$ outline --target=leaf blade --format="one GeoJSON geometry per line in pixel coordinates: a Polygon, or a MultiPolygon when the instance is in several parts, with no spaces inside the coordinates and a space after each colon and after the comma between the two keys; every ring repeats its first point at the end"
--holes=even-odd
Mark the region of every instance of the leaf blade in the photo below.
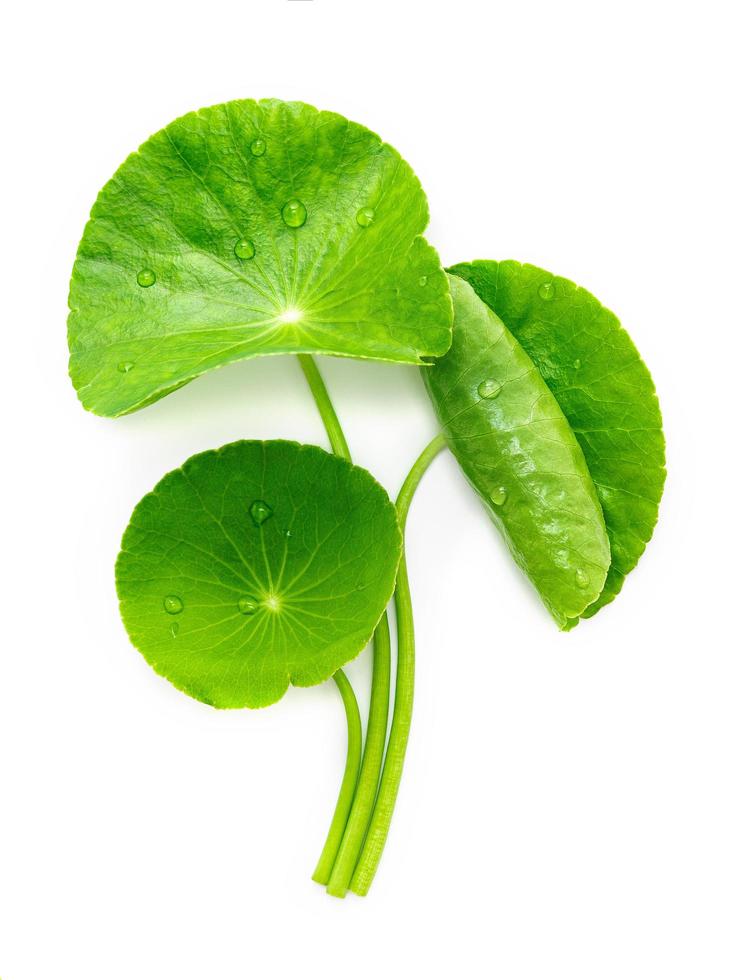
{"type": "Polygon", "coordinates": [[[317,448],[283,441],[234,443],[193,457],[166,476],[137,504],[123,540],[115,571],[121,614],[130,639],[155,670],[184,692],[215,707],[261,707],[280,699],[290,683],[304,687],[324,681],[365,647],[393,591],[401,544],[395,513],[386,493],[367,472],[317,448]]]}
{"type": "Polygon", "coordinates": [[[557,623],[566,629],[601,592],[611,557],[601,509],[581,451],[557,402],[519,343],[463,279],[449,275],[455,311],[454,340],[449,352],[433,366],[423,369],[424,380],[450,446],[471,485],[475,488],[520,567],[524,570],[557,623]]]}
{"type": "Polygon", "coordinates": [[[582,287],[537,267],[512,261],[497,262],[481,260],[452,267],[451,272],[464,278],[505,323],[530,356],[562,408],[582,448],[601,502],[611,544],[612,562],[604,590],[583,614],[588,619],[617,596],[627,575],[635,567],[654,531],[665,480],[665,446],[660,408],[651,375],[618,318],[582,287]]]}
{"type": "Polygon", "coordinates": [[[451,308],[446,280],[438,257],[422,236],[428,220],[426,200],[416,176],[395,150],[370,131],[334,113],[322,112],[302,103],[242,100],[187,114],[155,134],[130,156],[99,194],[80,244],[70,286],[69,319],[70,375],[85,409],[112,417],[141,408],[206,371],[246,357],[283,353],[320,353],[415,363],[447,349],[451,338],[451,308]],[[308,215],[300,227],[289,227],[281,213],[291,200],[302,201],[308,215]],[[368,204],[374,216],[367,228],[357,223],[357,212],[368,204]],[[242,260],[234,249],[242,241],[252,243],[254,256],[242,260]],[[156,278],[143,288],[138,284],[138,273],[150,270],[156,278]],[[251,152],[258,139],[266,146],[262,155],[251,152]]]}

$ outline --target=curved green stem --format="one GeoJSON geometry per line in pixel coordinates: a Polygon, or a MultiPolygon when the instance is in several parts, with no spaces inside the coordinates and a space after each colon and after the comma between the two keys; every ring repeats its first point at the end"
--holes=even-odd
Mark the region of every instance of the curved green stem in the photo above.
{"type": "Polygon", "coordinates": [[[327,433],[333,453],[351,462],[351,455],[343,431],[320,373],[312,356],[308,355],[296,355],[310,388],[327,433]]]}
{"type": "Polygon", "coordinates": [[[347,721],[348,739],[347,759],[343,779],[329,831],[320,858],[313,874],[313,880],[321,884],[327,883],[349,816],[360,770],[362,747],[361,721],[358,704],[353,690],[346,676],[340,668],[332,675],[343,700],[347,721]]]}
{"type": "Polygon", "coordinates": [[[376,629],[373,640],[373,668],[370,707],[362,766],[349,818],[336,859],[329,878],[327,890],[330,895],[344,897],[349,887],[370,820],[379,784],[385,744],[390,698],[390,681],[391,659],[390,634],[387,617],[384,613],[376,629]]]}
{"type": "MultiPolygon", "coordinates": [[[[394,711],[380,786],[362,851],[350,884],[351,890],[362,897],[367,894],[377,869],[385,844],[398,792],[407,746],[413,705],[415,662],[415,641],[412,609],[404,547],[398,571],[395,595],[398,645],[396,686],[394,711]]],[[[447,445],[443,435],[438,435],[423,451],[409,473],[397,498],[396,505],[401,529],[404,530],[409,507],[416,489],[426,470],[435,457],[447,445]]]]}

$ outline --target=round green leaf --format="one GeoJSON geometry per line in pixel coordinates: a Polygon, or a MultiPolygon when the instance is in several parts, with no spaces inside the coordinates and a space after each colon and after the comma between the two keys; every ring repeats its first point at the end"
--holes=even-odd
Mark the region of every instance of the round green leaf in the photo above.
{"type": "Polygon", "coordinates": [[[255,355],[308,352],[414,363],[444,352],[450,344],[452,315],[446,278],[436,253],[421,235],[428,222],[427,201],[417,178],[402,157],[375,134],[341,116],[300,103],[243,100],[230,102],[185,115],[154,135],[126,160],[98,197],[81,241],[71,281],[68,329],[71,378],[85,408],[112,417],[143,407],[210,369],[255,355]]]}
{"type": "Polygon", "coordinates": [[[323,682],[365,647],[392,593],[402,544],[395,511],[384,490],[367,471],[314,447],[283,441],[242,441],[191,457],[181,468],[171,472],[137,505],[124,536],[115,571],[122,618],[131,640],[155,670],[189,695],[220,708],[263,707],[280,699],[290,683],[303,687],[323,682]]]}
{"type": "Polygon", "coordinates": [[[665,478],[665,447],[660,408],[651,376],[631,339],[615,315],[585,289],[541,269],[513,261],[478,261],[453,267],[451,271],[468,281],[480,297],[497,313],[536,365],[563,411],[583,451],[603,509],[613,558],[603,592],[584,612],[585,618],[593,615],[619,593],[626,575],[635,567],[654,531],[665,478]]]}
{"type": "Polygon", "coordinates": [[[611,558],[601,507],[582,452],[564,415],[532,361],[502,322],[463,280],[450,275],[450,286],[455,311],[454,338],[451,350],[434,365],[423,370],[424,379],[452,451],[502,533],[516,561],[530,579],[555,620],[563,629],[571,626],[602,590],[611,558]]]}

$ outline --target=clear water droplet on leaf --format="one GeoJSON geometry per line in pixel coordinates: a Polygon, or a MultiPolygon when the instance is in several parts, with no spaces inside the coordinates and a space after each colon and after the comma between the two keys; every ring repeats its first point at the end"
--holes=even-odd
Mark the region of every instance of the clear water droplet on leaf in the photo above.
{"type": "Polygon", "coordinates": [[[253,156],[259,157],[265,154],[267,146],[265,141],[261,138],[255,138],[250,145],[250,151],[253,156]]]}
{"type": "Polygon", "coordinates": [[[177,615],[181,613],[184,607],[183,602],[179,596],[171,594],[164,597],[163,604],[164,610],[171,615],[177,615]]]}
{"type": "Polygon", "coordinates": [[[573,367],[577,370],[581,367],[581,361],[578,357],[573,363],[573,367]]]}
{"type": "Polygon", "coordinates": [[[549,281],[541,284],[538,288],[538,295],[543,300],[551,300],[555,294],[555,286],[553,282],[549,281]]]}
{"type": "Polygon", "coordinates": [[[268,503],[262,500],[254,500],[249,509],[249,513],[252,520],[256,527],[262,526],[273,514],[273,509],[268,503]]]}
{"type": "Polygon", "coordinates": [[[423,287],[426,286],[427,282],[428,281],[427,276],[424,275],[419,278],[418,283],[419,281],[419,286],[423,287]]]}
{"type": "Polygon", "coordinates": [[[246,238],[242,238],[235,243],[234,250],[235,255],[239,258],[245,260],[253,258],[255,254],[255,247],[253,242],[246,238]]]}
{"type": "Polygon", "coordinates": [[[284,205],[281,212],[283,221],[289,228],[298,228],[304,225],[307,218],[307,211],[303,203],[297,199],[292,199],[284,205]]]}
{"type": "Polygon", "coordinates": [[[238,601],[238,609],[241,614],[246,615],[253,615],[258,610],[259,604],[255,598],[251,596],[242,596],[238,601]]]}
{"type": "Polygon", "coordinates": [[[498,486],[491,491],[490,498],[493,504],[497,506],[503,506],[507,499],[507,492],[506,488],[502,486],[498,486]]]}
{"type": "Polygon", "coordinates": [[[359,209],[356,215],[356,221],[359,226],[364,228],[369,226],[373,222],[375,215],[374,210],[368,207],[364,207],[359,209]]]}
{"type": "Polygon", "coordinates": [[[477,390],[479,395],[482,399],[490,400],[496,398],[500,392],[502,386],[496,379],[487,379],[479,385],[477,390]]]}
{"type": "Polygon", "coordinates": [[[170,632],[172,637],[176,638],[179,632],[180,624],[176,621],[171,624],[170,632]]]}
{"type": "Polygon", "coordinates": [[[118,371],[125,374],[129,372],[134,366],[133,362],[127,361],[122,361],[124,362],[119,362],[117,367],[118,371]]]}
{"type": "Polygon", "coordinates": [[[136,278],[138,285],[143,288],[147,288],[156,283],[156,274],[151,268],[144,268],[139,271],[136,278]]]}
{"type": "Polygon", "coordinates": [[[575,575],[575,580],[578,587],[582,589],[586,588],[590,583],[590,578],[587,572],[582,568],[577,568],[575,575]]]}

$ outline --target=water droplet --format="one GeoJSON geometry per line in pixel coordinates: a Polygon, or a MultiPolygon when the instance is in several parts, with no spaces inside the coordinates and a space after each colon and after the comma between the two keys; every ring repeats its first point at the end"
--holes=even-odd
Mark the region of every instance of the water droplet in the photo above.
{"type": "Polygon", "coordinates": [[[493,504],[497,506],[503,506],[507,498],[507,492],[506,488],[502,486],[498,486],[491,491],[490,498],[493,504]]]}
{"type": "Polygon", "coordinates": [[[250,145],[250,151],[253,156],[259,157],[265,154],[266,150],[266,141],[260,138],[255,138],[250,145]]]}
{"type": "Polygon", "coordinates": [[[575,575],[575,579],[576,583],[579,588],[584,589],[590,584],[590,578],[587,572],[582,568],[577,568],[575,575]]]}
{"type": "Polygon", "coordinates": [[[241,614],[246,615],[252,615],[258,610],[259,604],[256,599],[251,596],[243,596],[238,601],[238,609],[241,614]]]}
{"type": "Polygon", "coordinates": [[[581,361],[578,357],[573,363],[573,367],[578,370],[581,366],[581,361]]]}
{"type": "Polygon", "coordinates": [[[122,362],[119,362],[117,367],[118,371],[125,374],[129,372],[134,366],[133,362],[126,361],[122,362]]]}
{"type": "Polygon", "coordinates": [[[258,527],[262,526],[273,514],[273,510],[269,504],[262,500],[255,500],[251,505],[249,511],[253,523],[258,527]]]}
{"type": "Polygon", "coordinates": [[[541,284],[538,288],[538,295],[543,300],[551,300],[555,294],[555,286],[553,282],[549,281],[541,284]]]}
{"type": "Polygon", "coordinates": [[[254,244],[250,239],[242,238],[235,243],[234,252],[237,257],[244,260],[253,258],[255,254],[255,248],[254,244]]]}
{"type": "Polygon", "coordinates": [[[423,287],[426,286],[428,280],[426,275],[419,277],[418,283],[419,281],[419,286],[423,287]]]}
{"type": "Polygon", "coordinates": [[[303,203],[297,199],[292,199],[284,205],[281,212],[283,221],[288,227],[295,228],[301,227],[305,222],[307,218],[307,212],[303,203]]]}
{"type": "Polygon", "coordinates": [[[356,587],[356,591],[361,592],[362,590],[363,592],[366,587],[364,583],[359,583],[356,587]]]}
{"type": "Polygon", "coordinates": [[[171,625],[170,631],[172,638],[176,638],[179,632],[180,624],[175,621],[171,625]]]}
{"type": "Polygon", "coordinates": [[[292,536],[292,531],[289,529],[284,532],[284,536],[288,539],[290,539],[292,536]]]}
{"type": "Polygon", "coordinates": [[[139,286],[145,288],[152,286],[156,281],[156,274],[151,268],[144,268],[139,271],[136,278],[139,286]]]}
{"type": "Polygon", "coordinates": [[[368,227],[373,222],[375,214],[373,209],[365,207],[358,209],[356,217],[357,224],[361,227],[368,227]]]}
{"type": "Polygon", "coordinates": [[[164,610],[171,615],[177,615],[182,612],[184,606],[183,602],[179,596],[171,594],[166,596],[163,601],[164,610]]]}
{"type": "Polygon", "coordinates": [[[487,400],[496,398],[500,392],[502,386],[496,379],[487,379],[479,385],[477,390],[480,397],[487,400]]]}

